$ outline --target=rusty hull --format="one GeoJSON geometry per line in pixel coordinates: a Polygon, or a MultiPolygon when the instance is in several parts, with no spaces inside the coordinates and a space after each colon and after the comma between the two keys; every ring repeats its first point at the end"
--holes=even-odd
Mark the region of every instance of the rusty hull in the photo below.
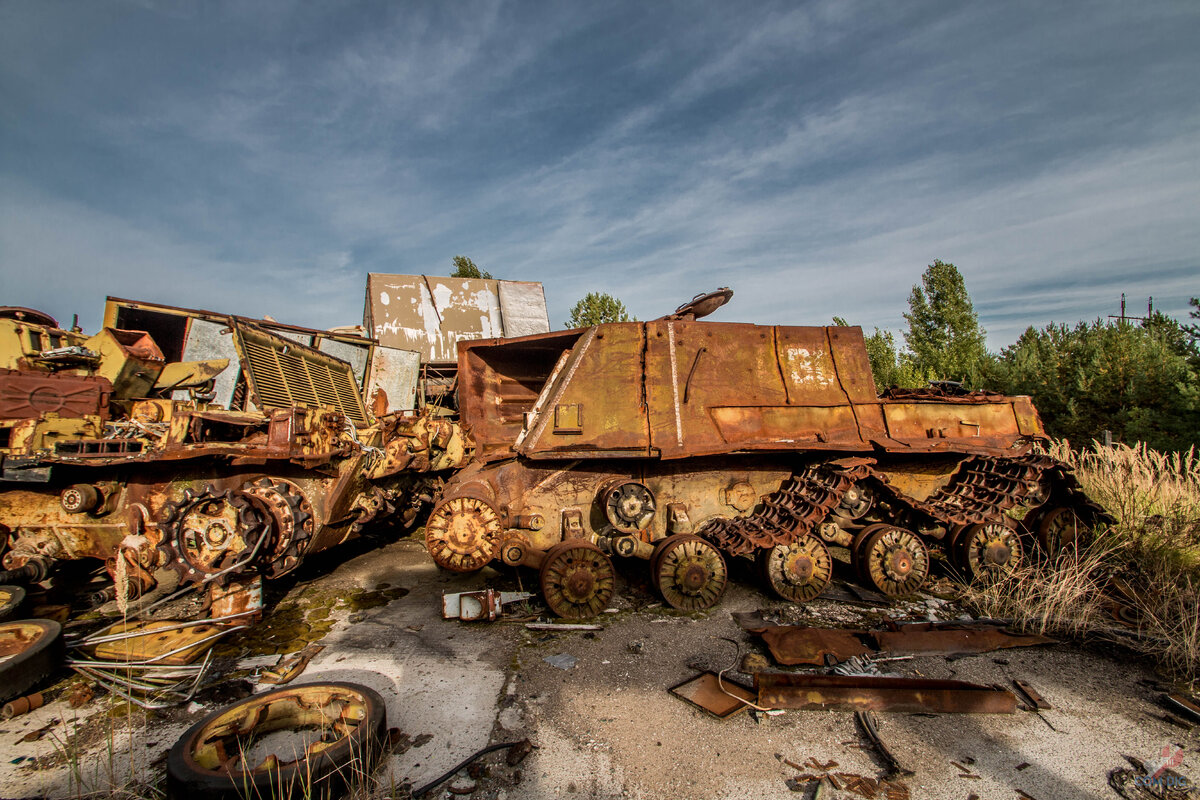
{"type": "Polygon", "coordinates": [[[758,704],[770,708],[918,713],[1016,713],[1017,697],[1006,689],[960,681],[887,677],[824,675],[760,672],[755,675],[755,685],[758,692],[758,704]]]}
{"type": "Polygon", "coordinates": [[[651,322],[619,323],[513,339],[491,339],[459,342],[459,408],[485,459],[523,455],[533,459],[659,457],[667,459],[750,451],[856,451],[860,452],[1022,454],[1044,431],[1028,398],[979,393],[961,397],[921,396],[887,399],[877,397],[861,331],[858,327],[789,327],[665,319],[651,322]]]}

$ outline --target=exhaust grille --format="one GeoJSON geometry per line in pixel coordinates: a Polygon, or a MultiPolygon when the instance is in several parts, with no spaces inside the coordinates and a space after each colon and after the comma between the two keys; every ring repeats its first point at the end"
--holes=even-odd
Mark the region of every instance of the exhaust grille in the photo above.
{"type": "Polygon", "coordinates": [[[368,424],[366,412],[350,364],[313,348],[275,335],[239,319],[235,326],[243,368],[251,394],[257,406],[264,409],[298,406],[313,408],[322,406],[335,408],[359,426],[368,424]]]}

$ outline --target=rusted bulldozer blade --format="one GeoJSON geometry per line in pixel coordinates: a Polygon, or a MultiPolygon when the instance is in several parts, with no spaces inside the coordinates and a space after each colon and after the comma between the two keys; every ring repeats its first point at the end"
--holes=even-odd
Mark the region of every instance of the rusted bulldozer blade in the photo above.
{"type": "Polygon", "coordinates": [[[1015,713],[1017,697],[1006,689],[958,681],[864,676],[816,675],[781,673],[757,673],[755,677],[759,705],[771,708],[858,710],[917,713],[1015,713]]]}
{"type": "Polygon", "coordinates": [[[856,711],[855,718],[864,735],[872,744],[888,767],[888,776],[897,775],[910,775],[915,774],[910,770],[904,768],[886,746],[879,735],[874,714],[870,711],[856,711]]]}
{"type": "Polygon", "coordinates": [[[894,654],[915,655],[946,655],[980,653],[1003,649],[1056,643],[1054,639],[1034,634],[1023,634],[1011,632],[1000,626],[973,624],[968,625],[928,623],[916,623],[898,626],[892,631],[875,632],[871,634],[880,650],[894,654]]]}

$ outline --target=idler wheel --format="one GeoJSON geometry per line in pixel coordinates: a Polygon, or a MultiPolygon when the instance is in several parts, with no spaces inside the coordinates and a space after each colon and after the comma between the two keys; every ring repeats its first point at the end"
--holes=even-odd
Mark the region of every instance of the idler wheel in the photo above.
{"type": "Polygon", "coordinates": [[[502,528],[498,514],[492,506],[484,500],[469,496],[461,496],[444,501],[434,509],[426,526],[425,536],[427,549],[436,563],[449,570],[457,572],[471,572],[482,568],[492,559],[500,543],[502,528]]]}
{"type": "Polygon", "coordinates": [[[860,579],[868,586],[890,597],[898,597],[917,591],[926,580],[930,564],[928,551],[925,545],[915,533],[906,529],[889,525],[875,525],[863,530],[851,553],[860,579]]]}
{"type": "Polygon", "coordinates": [[[760,575],[776,594],[785,599],[799,603],[811,601],[820,595],[832,580],[833,562],[826,545],[818,539],[810,535],[806,535],[791,544],[760,550],[756,558],[760,575]]]}
{"type": "Polygon", "coordinates": [[[668,604],[679,610],[696,611],[712,607],[719,601],[727,585],[728,573],[723,557],[715,547],[705,540],[691,534],[676,534],[658,542],[651,560],[652,580],[668,604]]]}
{"type": "Polygon", "coordinates": [[[1089,544],[1093,535],[1092,527],[1070,507],[1054,507],[1042,514],[1036,528],[1036,539],[1043,552],[1052,558],[1058,556],[1065,547],[1089,544]]]}
{"type": "Polygon", "coordinates": [[[1004,523],[971,524],[954,535],[950,545],[950,555],[955,565],[965,577],[971,580],[987,577],[995,577],[1012,573],[1022,561],[1023,549],[1018,531],[1004,523]]]}
{"type": "Polygon", "coordinates": [[[611,559],[594,545],[584,540],[569,540],[557,544],[545,553],[539,576],[543,596],[547,605],[557,616],[572,619],[585,619],[593,617],[606,608],[615,588],[615,577],[611,559]]]}

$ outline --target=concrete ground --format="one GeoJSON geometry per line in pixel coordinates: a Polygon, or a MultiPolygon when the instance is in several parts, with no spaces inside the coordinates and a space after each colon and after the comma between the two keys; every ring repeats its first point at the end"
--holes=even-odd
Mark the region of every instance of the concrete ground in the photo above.
{"type": "MultiPolygon", "coordinates": [[[[491,624],[444,621],[439,614],[441,593],[479,588],[534,589],[532,574],[486,570],[470,577],[441,572],[431,563],[418,541],[406,539],[369,552],[331,554],[327,572],[311,571],[290,589],[246,646],[227,646],[227,663],[251,670],[275,662],[270,647],[293,649],[314,638],[325,646],[297,681],[350,680],[376,688],[385,697],[389,724],[403,732],[377,776],[376,797],[402,797],[486,745],[528,738],[536,747],[522,763],[509,767],[502,752],[487,755],[469,776],[465,771],[426,797],[527,798],[785,798],[807,787],[789,780],[805,775],[884,777],[884,771],[847,712],[789,711],[774,715],[743,712],[723,721],[708,716],[667,692],[700,669],[730,667],[745,653],[764,653],[759,642],[736,625],[729,612],[763,610],[818,625],[876,624],[881,611],[821,601],[800,609],[769,599],[747,584],[731,585],[722,604],[704,614],[684,615],[658,605],[642,579],[644,565],[624,565],[614,612],[600,616],[601,632],[538,632],[511,616],[491,624]],[[560,654],[575,658],[568,670],[545,661],[560,654]],[[289,626],[271,634],[272,621],[287,617],[289,626]]],[[[1115,798],[1107,774],[1126,765],[1127,754],[1151,764],[1180,749],[1176,773],[1200,779],[1197,734],[1164,721],[1155,674],[1123,653],[1056,645],[956,658],[929,657],[885,664],[895,674],[1006,684],[1017,678],[1032,684],[1054,707],[1049,712],[1006,715],[878,714],[881,737],[911,772],[888,797],[936,798],[1115,798]]],[[[62,698],[35,712],[0,724],[0,797],[74,797],[157,780],[165,752],[187,726],[220,703],[197,704],[156,716],[111,714],[103,696],[75,710],[62,698]],[[18,741],[42,728],[41,739],[18,741]]],[[[829,799],[865,797],[842,788],[822,796],[829,799]]],[[[889,612],[926,613],[932,606],[918,603],[889,612]]]]}

